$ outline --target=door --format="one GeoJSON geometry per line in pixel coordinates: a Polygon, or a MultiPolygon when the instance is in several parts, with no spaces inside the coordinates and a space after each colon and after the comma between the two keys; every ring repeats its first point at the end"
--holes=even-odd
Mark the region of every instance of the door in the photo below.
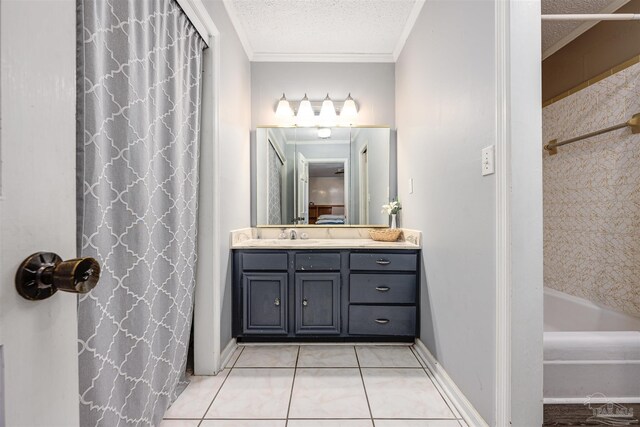
{"type": "Polygon", "coordinates": [[[244,321],[243,329],[244,333],[273,335],[274,334],[287,334],[288,330],[287,323],[287,273],[243,273],[243,305],[244,321]]]}
{"type": "Polygon", "coordinates": [[[297,153],[297,172],[298,176],[297,193],[298,198],[297,216],[302,219],[302,223],[307,224],[309,223],[309,165],[305,156],[301,153],[297,153]]]}
{"type": "Polygon", "coordinates": [[[0,424],[8,426],[51,427],[58,426],[71,427],[79,425],[78,362],[76,295],[60,292],[43,301],[29,301],[19,296],[14,287],[16,269],[25,257],[38,251],[51,251],[66,259],[75,258],[75,80],[76,0],[40,1],[4,1],[0,3],[0,51],[2,67],[0,73],[1,117],[0,257],[0,346],[4,360],[4,395],[0,390],[0,401],[4,400],[5,419],[0,424]]]}
{"type": "Polygon", "coordinates": [[[340,330],[340,273],[296,273],[296,284],[295,288],[296,302],[295,308],[296,328],[296,334],[339,334],[340,330]]]}
{"type": "Polygon", "coordinates": [[[369,224],[369,205],[370,203],[369,186],[368,151],[368,147],[366,144],[359,154],[360,159],[359,164],[359,174],[360,188],[359,194],[360,216],[359,220],[361,224],[369,224]]]}

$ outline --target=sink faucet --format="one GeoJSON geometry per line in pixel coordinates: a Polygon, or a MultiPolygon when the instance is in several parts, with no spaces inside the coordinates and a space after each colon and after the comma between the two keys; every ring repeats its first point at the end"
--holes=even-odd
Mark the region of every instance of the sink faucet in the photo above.
{"type": "Polygon", "coordinates": [[[290,232],[290,239],[293,240],[297,239],[297,233],[295,229],[291,229],[290,232]]]}

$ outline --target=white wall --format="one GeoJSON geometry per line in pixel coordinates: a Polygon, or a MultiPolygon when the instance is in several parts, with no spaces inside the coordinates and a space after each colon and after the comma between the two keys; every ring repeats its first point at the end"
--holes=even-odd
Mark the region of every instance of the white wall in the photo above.
{"type": "Polygon", "coordinates": [[[74,427],[79,423],[77,336],[77,300],[76,295],[60,292],[45,301],[33,302],[22,299],[13,287],[17,267],[24,258],[37,251],[54,251],[66,260],[75,255],[75,76],[76,5],[74,0],[3,0],[0,4],[1,95],[2,195],[0,206],[0,342],[4,349],[6,426],[55,426],[74,427]]]}
{"type": "Polygon", "coordinates": [[[480,173],[481,149],[495,142],[495,86],[494,5],[492,1],[427,1],[398,60],[396,69],[398,169],[399,196],[403,203],[401,218],[404,227],[421,230],[424,235],[421,317],[421,339],[489,424],[494,425],[495,389],[495,242],[495,176],[482,177],[480,173]],[[411,177],[414,181],[414,194],[408,194],[408,182],[411,177]]]}
{"type": "Polygon", "coordinates": [[[512,177],[512,192],[505,197],[511,202],[511,304],[513,341],[511,347],[511,421],[514,426],[541,425],[542,332],[541,273],[542,242],[541,237],[540,144],[539,1],[509,1],[511,9],[506,36],[511,38],[503,59],[497,55],[496,0],[427,1],[396,65],[396,96],[399,198],[403,201],[402,220],[403,227],[419,229],[424,233],[421,329],[421,338],[450,376],[489,425],[505,425],[497,416],[497,395],[504,391],[496,388],[497,362],[496,342],[497,255],[509,249],[496,245],[497,208],[496,175],[481,177],[481,148],[497,143],[500,108],[505,107],[507,131],[508,167],[512,177]],[[507,66],[505,99],[499,99],[497,63],[504,60],[507,66]],[[414,179],[414,194],[409,194],[408,181],[414,179]]]}
{"type": "Polygon", "coordinates": [[[350,92],[357,103],[359,112],[357,124],[366,125],[377,125],[395,127],[395,102],[394,64],[390,63],[279,63],[255,62],[251,65],[251,89],[252,127],[278,124],[275,119],[275,109],[278,100],[284,92],[289,100],[300,101],[306,92],[310,100],[322,100],[328,92],[333,99],[343,101],[350,92]]]}
{"type": "MultiPolygon", "coordinates": [[[[246,227],[250,224],[250,154],[250,86],[250,64],[225,9],[222,0],[204,0],[203,2],[220,33],[220,55],[219,134],[220,147],[219,154],[220,171],[201,170],[201,179],[211,178],[212,174],[218,173],[220,177],[220,238],[218,242],[221,261],[219,275],[223,289],[224,301],[214,301],[222,306],[220,348],[224,349],[231,339],[231,261],[229,238],[231,230],[246,227]]],[[[212,373],[211,356],[214,350],[214,322],[208,301],[201,311],[196,301],[196,326],[195,355],[196,373],[212,373]]],[[[198,259],[198,263],[210,263],[214,260],[198,259]]]]}

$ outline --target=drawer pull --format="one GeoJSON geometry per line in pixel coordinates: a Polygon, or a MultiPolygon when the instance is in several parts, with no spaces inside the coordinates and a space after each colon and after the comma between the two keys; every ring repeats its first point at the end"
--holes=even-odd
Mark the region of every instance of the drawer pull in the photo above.
{"type": "Polygon", "coordinates": [[[275,297],[274,305],[276,306],[280,306],[281,302],[280,298],[278,296],[276,299],[275,297]]]}
{"type": "Polygon", "coordinates": [[[388,319],[375,319],[375,322],[379,324],[386,324],[390,322],[390,320],[388,319]]]}
{"type": "Polygon", "coordinates": [[[375,289],[380,292],[387,292],[391,289],[387,286],[379,286],[375,288],[375,289]]]}
{"type": "Polygon", "coordinates": [[[377,262],[376,263],[380,265],[387,265],[391,263],[392,262],[386,259],[379,259],[375,261],[377,262]]]}
{"type": "Polygon", "coordinates": [[[306,307],[307,305],[308,307],[308,300],[305,298],[304,300],[303,298],[302,305],[306,307]]]}

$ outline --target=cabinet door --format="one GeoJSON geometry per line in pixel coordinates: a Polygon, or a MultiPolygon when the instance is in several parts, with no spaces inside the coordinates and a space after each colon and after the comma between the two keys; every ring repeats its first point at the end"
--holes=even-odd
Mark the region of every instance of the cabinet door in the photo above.
{"type": "Polygon", "coordinates": [[[287,281],[287,273],[243,273],[243,293],[244,333],[253,334],[287,334],[287,301],[286,297],[287,281]]]}
{"type": "Polygon", "coordinates": [[[296,334],[340,334],[340,273],[296,273],[296,284],[295,293],[296,303],[295,308],[296,334]]]}

